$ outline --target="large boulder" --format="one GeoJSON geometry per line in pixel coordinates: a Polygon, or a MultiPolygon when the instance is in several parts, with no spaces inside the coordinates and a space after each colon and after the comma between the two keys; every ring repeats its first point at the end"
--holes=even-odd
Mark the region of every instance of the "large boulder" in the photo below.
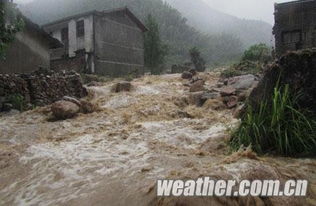
{"type": "Polygon", "coordinates": [[[264,101],[270,101],[273,94],[274,89],[277,85],[278,80],[279,82],[279,86],[289,85],[291,93],[294,94],[298,92],[301,94],[299,101],[299,106],[302,108],[308,109],[312,111],[316,114],[316,70],[316,50],[304,50],[302,51],[292,52],[288,53],[280,58],[277,62],[267,68],[263,77],[256,88],[251,92],[249,99],[249,103],[254,109],[259,108],[260,103],[264,101]]]}
{"type": "Polygon", "coordinates": [[[257,77],[251,74],[247,74],[249,75],[244,75],[233,77],[228,79],[227,84],[229,86],[237,90],[247,90],[251,88],[256,85],[257,81],[257,77]]]}
{"type": "Polygon", "coordinates": [[[55,117],[60,120],[62,120],[66,119],[71,118],[78,114],[80,110],[80,107],[76,104],[72,102],[68,101],[60,100],[62,101],[58,101],[52,104],[51,109],[52,112],[54,116],[55,117]]]}

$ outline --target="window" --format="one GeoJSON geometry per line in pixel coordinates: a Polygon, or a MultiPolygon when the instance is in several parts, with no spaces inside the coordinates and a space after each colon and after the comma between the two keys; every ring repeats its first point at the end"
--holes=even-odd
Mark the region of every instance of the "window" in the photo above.
{"type": "Polygon", "coordinates": [[[76,25],[77,29],[77,37],[83,37],[84,35],[84,20],[80,20],[82,21],[78,21],[76,25]]]}
{"type": "Polygon", "coordinates": [[[301,32],[299,31],[293,31],[289,32],[284,32],[282,35],[283,43],[287,44],[296,43],[300,42],[301,40],[301,32]]]}

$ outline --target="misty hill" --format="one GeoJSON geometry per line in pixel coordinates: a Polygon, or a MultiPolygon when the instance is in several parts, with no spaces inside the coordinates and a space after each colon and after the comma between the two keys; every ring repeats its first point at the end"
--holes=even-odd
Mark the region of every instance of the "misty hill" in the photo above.
{"type": "Polygon", "coordinates": [[[35,0],[28,4],[21,5],[20,8],[23,13],[38,24],[43,24],[72,15],[92,10],[106,10],[126,6],[130,9],[144,22],[144,21],[148,14],[152,14],[157,20],[160,26],[160,32],[163,40],[169,47],[168,63],[182,63],[188,60],[188,50],[194,46],[200,48],[205,57],[208,62],[213,64],[228,61],[237,58],[241,53],[243,48],[241,43],[238,38],[228,34],[214,35],[206,35],[202,34],[194,28],[188,25],[186,19],[182,17],[181,13],[169,5],[161,0],[65,0],[35,0]]]}
{"type": "Polygon", "coordinates": [[[265,43],[271,46],[272,34],[272,25],[262,21],[242,19],[223,13],[212,8],[202,0],[164,0],[172,6],[182,13],[184,17],[188,18],[188,23],[198,29],[209,34],[223,33],[233,34],[241,40],[245,47],[258,43],[265,43]]]}

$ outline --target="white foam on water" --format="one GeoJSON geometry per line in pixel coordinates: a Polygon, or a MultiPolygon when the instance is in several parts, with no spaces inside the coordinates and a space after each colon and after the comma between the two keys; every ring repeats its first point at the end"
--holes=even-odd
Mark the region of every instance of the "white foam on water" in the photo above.
{"type": "Polygon", "coordinates": [[[187,124],[190,122],[196,122],[196,120],[184,119],[180,121],[178,120],[173,121],[153,122],[145,122],[141,124],[145,130],[143,131],[146,135],[151,137],[151,138],[156,140],[161,141],[177,146],[182,146],[185,148],[198,148],[199,144],[210,138],[216,137],[226,132],[227,128],[225,125],[219,123],[213,125],[209,128],[205,130],[197,130],[193,128],[184,125],[182,124],[187,124]]]}
{"type": "Polygon", "coordinates": [[[140,171],[134,168],[141,168],[148,165],[146,162],[150,156],[146,154],[148,150],[146,143],[141,141],[129,140],[124,141],[120,139],[108,140],[107,136],[99,136],[95,137],[91,135],[86,135],[69,141],[58,143],[49,143],[33,145],[28,148],[26,154],[20,158],[21,164],[27,164],[32,163],[32,170],[28,175],[14,183],[0,192],[1,195],[8,196],[14,191],[15,197],[14,202],[18,205],[35,205],[40,203],[59,202],[67,201],[86,194],[81,191],[93,187],[100,177],[108,175],[114,178],[117,171],[125,172],[130,175],[132,171],[140,171]],[[41,193],[42,189],[46,192],[41,193]]]}
{"type": "Polygon", "coordinates": [[[114,109],[127,107],[137,102],[137,99],[134,97],[126,95],[118,95],[120,96],[115,96],[111,98],[108,102],[101,107],[103,108],[107,108],[114,109]]]}

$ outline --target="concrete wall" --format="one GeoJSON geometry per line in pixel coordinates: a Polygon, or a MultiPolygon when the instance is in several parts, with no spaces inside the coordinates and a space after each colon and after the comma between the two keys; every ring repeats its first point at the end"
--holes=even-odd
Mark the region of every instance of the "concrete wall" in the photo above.
{"type": "Polygon", "coordinates": [[[275,22],[274,31],[276,42],[276,51],[279,56],[287,51],[309,48],[316,47],[316,1],[303,1],[301,2],[278,4],[275,7],[275,22]]]}
{"type": "Polygon", "coordinates": [[[144,73],[144,38],[142,30],[134,24],[124,12],[109,14],[104,17],[95,17],[95,72],[98,74],[114,76],[121,76],[136,72],[140,73],[144,73]]]}
{"type": "Polygon", "coordinates": [[[35,33],[26,28],[24,31],[17,34],[16,38],[7,51],[6,60],[0,60],[0,73],[24,73],[31,72],[36,70],[40,67],[49,68],[50,64],[50,51],[47,43],[42,40],[40,34],[35,33]]]}

